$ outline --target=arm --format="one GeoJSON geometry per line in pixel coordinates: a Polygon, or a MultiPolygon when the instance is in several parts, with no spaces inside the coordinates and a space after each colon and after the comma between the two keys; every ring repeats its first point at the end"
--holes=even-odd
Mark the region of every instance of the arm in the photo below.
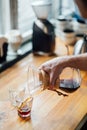
{"type": "Polygon", "coordinates": [[[66,64],[65,62],[66,66],[64,67],[71,67],[83,70],[87,71],[87,53],[82,54],[70,56],[67,56],[67,60],[65,60],[66,64]]]}
{"type": "Polygon", "coordinates": [[[56,80],[59,76],[62,71],[65,67],[71,67],[87,71],[87,53],[83,53],[85,54],[75,55],[68,56],[64,56],[56,58],[55,58],[46,62],[40,66],[40,69],[44,70],[50,77],[50,83],[53,87],[54,85],[56,80]]]}

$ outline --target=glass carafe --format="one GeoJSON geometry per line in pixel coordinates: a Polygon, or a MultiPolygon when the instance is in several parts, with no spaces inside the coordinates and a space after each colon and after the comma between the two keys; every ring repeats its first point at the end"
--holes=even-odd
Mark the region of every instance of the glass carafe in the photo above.
{"type": "Polygon", "coordinates": [[[81,77],[80,70],[78,69],[68,67],[64,69],[60,76],[60,82],[59,87],[61,88],[72,89],[76,89],[80,87],[81,81],[81,77]]]}
{"type": "Polygon", "coordinates": [[[30,91],[31,96],[32,95],[35,95],[42,91],[43,89],[43,78],[41,70],[38,69],[35,65],[31,64],[31,66],[30,64],[28,68],[27,81],[27,85],[30,91]]]}
{"type": "MultiPolygon", "coordinates": [[[[74,89],[76,89],[80,87],[81,81],[81,77],[80,70],[75,68],[68,67],[64,69],[60,75],[59,86],[61,88],[74,89]]],[[[69,44],[68,46],[67,41],[65,45],[67,49],[67,55],[70,55],[69,48],[69,44]]]]}

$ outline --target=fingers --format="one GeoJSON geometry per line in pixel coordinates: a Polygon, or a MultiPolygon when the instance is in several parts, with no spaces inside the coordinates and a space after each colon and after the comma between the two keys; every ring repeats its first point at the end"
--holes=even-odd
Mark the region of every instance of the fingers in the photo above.
{"type": "Polygon", "coordinates": [[[59,77],[58,75],[54,73],[54,72],[53,70],[50,74],[50,89],[53,89],[55,87],[56,83],[56,82],[59,77]]]}
{"type": "Polygon", "coordinates": [[[51,69],[51,67],[42,65],[42,66],[39,67],[39,70],[43,70],[45,72],[49,75],[50,75],[51,69]]]}
{"type": "Polygon", "coordinates": [[[47,66],[42,65],[44,66],[39,67],[39,69],[41,69],[49,75],[50,79],[49,78],[50,82],[49,80],[50,84],[49,89],[53,89],[55,85],[56,81],[58,77],[58,72],[57,74],[55,67],[54,69],[50,66],[45,65],[47,66]]]}

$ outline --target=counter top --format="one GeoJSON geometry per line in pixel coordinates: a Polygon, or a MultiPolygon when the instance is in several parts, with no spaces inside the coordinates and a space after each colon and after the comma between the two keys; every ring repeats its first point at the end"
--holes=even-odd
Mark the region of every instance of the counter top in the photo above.
{"type": "MultiPolygon", "coordinates": [[[[10,104],[9,97],[8,89],[12,86],[16,85],[20,86],[25,85],[27,85],[27,75],[28,67],[31,62],[37,67],[44,62],[55,57],[56,56],[35,56],[32,54],[30,54],[24,58],[20,61],[15,64],[0,74],[0,130],[74,130],[85,115],[87,112],[87,72],[82,72],[81,70],[82,82],[80,88],[79,87],[76,91],[70,92],[68,92],[68,96],[62,96],[64,95],[59,96],[56,92],[49,90],[45,90],[40,93],[35,97],[34,98],[32,110],[31,115],[31,119],[29,120],[24,120],[19,117],[15,108],[10,104]]],[[[55,51],[57,55],[58,56],[65,55],[66,53],[66,49],[63,43],[58,39],[56,39],[56,43],[57,43],[55,51]],[[61,51],[62,48],[62,53],[61,51]]],[[[74,47],[70,47],[70,53],[72,53],[72,48],[74,47]]]]}

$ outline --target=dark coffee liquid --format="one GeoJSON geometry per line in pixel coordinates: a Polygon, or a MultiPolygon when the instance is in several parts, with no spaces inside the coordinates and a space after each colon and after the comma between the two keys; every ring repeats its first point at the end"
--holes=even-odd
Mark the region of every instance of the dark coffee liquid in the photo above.
{"type": "Polygon", "coordinates": [[[78,22],[82,24],[85,24],[85,21],[81,19],[77,19],[78,22]]]}
{"type": "Polygon", "coordinates": [[[77,89],[80,85],[76,80],[70,79],[63,79],[61,80],[60,81],[60,88],[64,88],[73,89],[77,89]]]}
{"type": "Polygon", "coordinates": [[[28,98],[23,102],[21,104],[18,108],[18,115],[23,118],[25,118],[30,117],[31,113],[31,110],[33,98],[31,97],[28,98]]]}
{"type": "Polygon", "coordinates": [[[63,32],[68,33],[73,33],[75,31],[71,29],[64,29],[63,32]]]}
{"type": "Polygon", "coordinates": [[[19,116],[24,118],[25,117],[29,117],[31,112],[31,111],[27,105],[22,108],[18,109],[18,114],[19,116]]]}
{"type": "Polygon", "coordinates": [[[85,35],[81,34],[76,34],[77,37],[83,37],[85,35]]]}

